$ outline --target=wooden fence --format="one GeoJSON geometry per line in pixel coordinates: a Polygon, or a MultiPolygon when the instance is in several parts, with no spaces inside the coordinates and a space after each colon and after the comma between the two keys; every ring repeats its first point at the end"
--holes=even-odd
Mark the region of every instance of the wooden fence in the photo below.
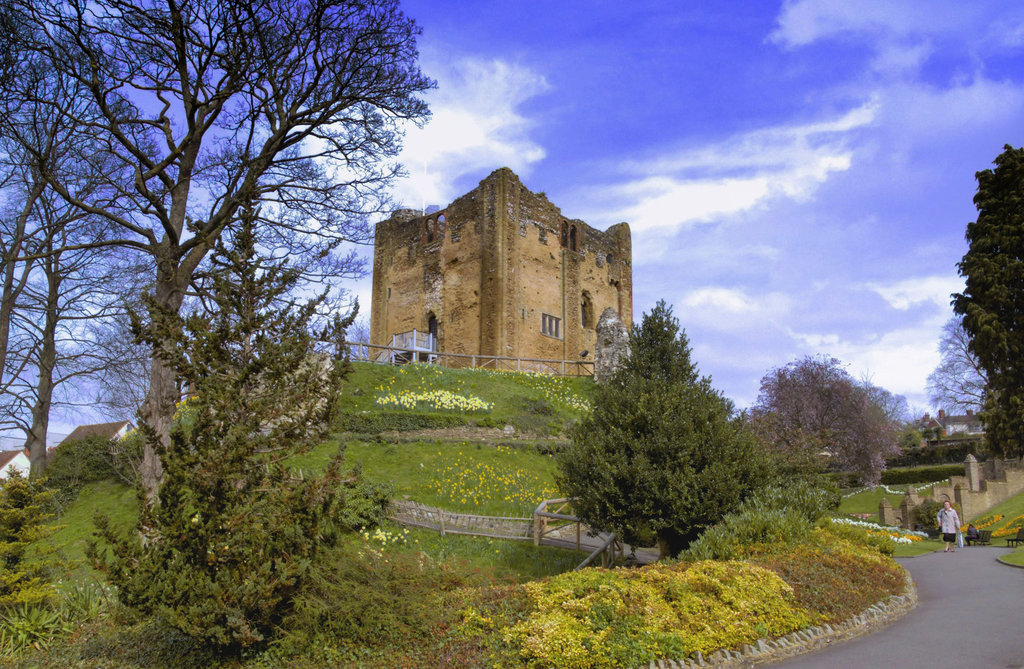
{"type": "Polygon", "coordinates": [[[392,501],[389,517],[400,524],[438,530],[442,536],[447,533],[526,541],[532,538],[533,519],[529,517],[514,517],[488,516],[458,513],[409,501],[392,501]]]}
{"type": "MultiPolygon", "coordinates": [[[[567,508],[571,499],[544,500],[537,508],[533,517],[507,517],[457,513],[404,500],[392,500],[389,517],[399,524],[435,530],[442,534],[459,534],[501,539],[526,541],[532,539],[537,546],[544,540],[560,545],[571,544],[574,535],[576,551],[592,547],[582,545],[581,533],[586,532],[578,518],[561,512],[567,508]]],[[[624,557],[624,547],[615,534],[603,533],[597,536],[599,544],[576,569],[581,569],[593,563],[599,558],[602,567],[612,567],[618,558],[624,557]]]]}
{"type": "Polygon", "coordinates": [[[568,360],[525,358],[436,352],[403,347],[374,345],[361,342],[348,342],[351,360],[366,361],[384,364],[404,364],[410,362],[425,362],[451,368],[480,368],[502,371],[532,372],[564,376],[593,376],[594,364],[592,360],[568,360]]]}

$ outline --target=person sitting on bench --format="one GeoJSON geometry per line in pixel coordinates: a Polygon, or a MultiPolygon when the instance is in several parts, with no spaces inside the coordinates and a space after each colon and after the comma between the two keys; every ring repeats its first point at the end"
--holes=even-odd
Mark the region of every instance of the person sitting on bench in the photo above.
{"type": "Polygon", "coordinates": [[[964,535],[964,539],[967,546],[971,546],[973,541],[975,544],[979,539],[979,531],[973,524],[969,524],[966,532],[964,535]]]}

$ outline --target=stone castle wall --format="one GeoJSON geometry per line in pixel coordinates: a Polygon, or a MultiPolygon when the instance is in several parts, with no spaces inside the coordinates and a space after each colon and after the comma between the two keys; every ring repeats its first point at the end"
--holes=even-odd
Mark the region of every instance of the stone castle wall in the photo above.
{"type": "Polygon", "coordinates": [[[950,477],[947,481],[933,485],[931,498],[922,498],[912,491],[906,494],[898,509],[894,509],[884,497],[879,507],[879,519],[885,525],[898,525],[907,529],[913,529],[913,509],[929,499],[941,502],[948,501],[957,503],[962,510],[961,519],[964,523],[980,516],[993,507],[1024,491],[1024,469],[1019,462],[1009,462],[994,458],[981,465],[972,454],[964,461],[965,475],[950,477]]]}
{"type": "Polygon", "coordinates": [[[452,202],[446,209],[425,216],[403,209],[376,226],[370,343],[388,346],[393,334],[414,330],[427,332],[431,316],[436,317],[439,352],[575,360],[585,349],[592,357],[596,341],[596,320],[606,307],[613,307],[628,326],[632,321],[631,239],[628,224],[622,223],[602,232],[579,220],[565,218],[544,196],[531,193],[509,169],[499,169],[481,182],[478,188],[452,202]]]}

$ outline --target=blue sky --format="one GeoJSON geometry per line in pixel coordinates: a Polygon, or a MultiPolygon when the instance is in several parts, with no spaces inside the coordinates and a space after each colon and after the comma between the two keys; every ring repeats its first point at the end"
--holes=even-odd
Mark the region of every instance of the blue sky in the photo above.
{"type": "MultiPolygon", "coordinates": [[[[755,400],[760,379],[768,370],[809,354],[830,354],[846,362],[851,373],[907,397],[913,407],[926,409],[925,378],[938,362],[937,341],[953,293],[963,287],[955,266],[965,251],[964,228],[974,217],[975,172],[990,166],[1005,144],[1024,144],[1024,5],[1002,2],[798,1],[788,2],[457,2],[446,0],[408,0],[403,9],[421,25],[421,66],[439,85],[428,96],[434,118],[425,128],[409,130],[402,158],[411,175],[396,186],[395,199],[408,206],[445,205],[501,165],[513,168],[532,191],[544,191],[563,213],[601,228],[627,220],[633,231],[634,311],[639,314],[664,297],[686,329],[700,370],[742,408],[755,400]]],[[[369,305],[370,280],[358,285],[362,305],[369,305]]]]}

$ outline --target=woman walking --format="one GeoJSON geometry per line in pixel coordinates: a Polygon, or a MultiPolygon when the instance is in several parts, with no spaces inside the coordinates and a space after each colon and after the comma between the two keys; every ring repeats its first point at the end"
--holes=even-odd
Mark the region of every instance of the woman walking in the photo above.
{"type": "Polygon", "coordinates": [[[943,540],[946,544],[944,552],[955,552],[956,544],[956,535],[960,528],[960,520],[956,510],[952,508],[950,501],[946,500],[942,509],[937,513],[938,524],[943,536],[943,540]]]}

